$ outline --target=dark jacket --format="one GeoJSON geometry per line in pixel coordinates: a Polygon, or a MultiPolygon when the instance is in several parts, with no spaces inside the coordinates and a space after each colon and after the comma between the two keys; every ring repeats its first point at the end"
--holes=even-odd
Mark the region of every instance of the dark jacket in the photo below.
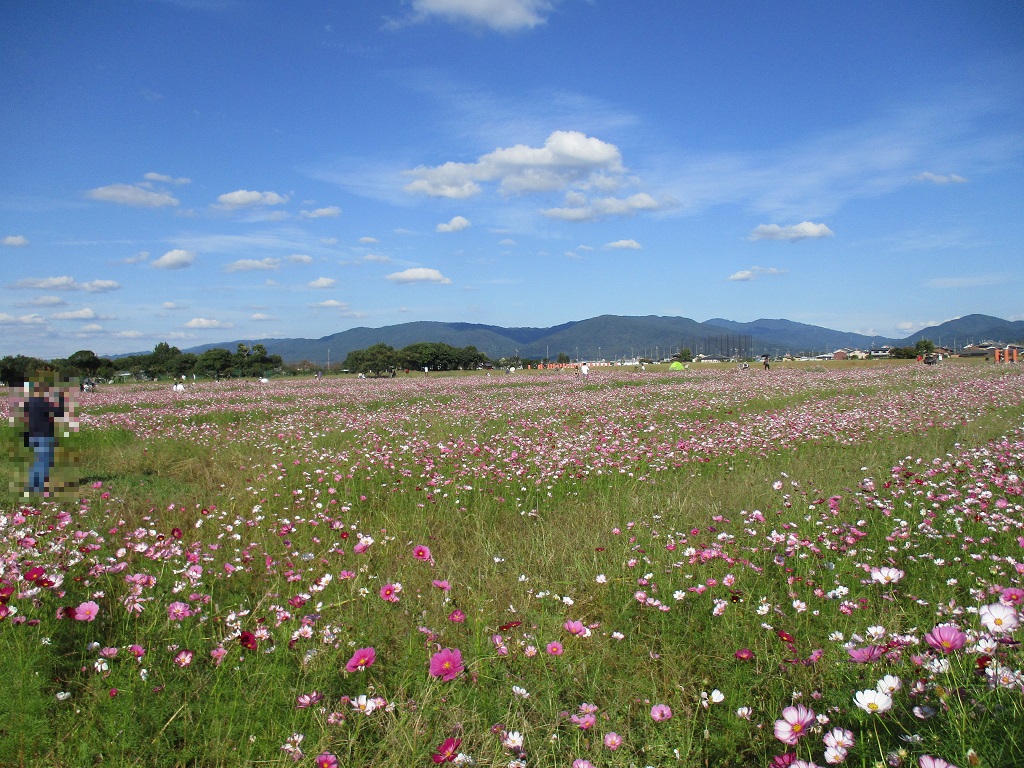
{"type": "Polygon", "coordinates": [[[25,406],[27,421],[26,442],[29,438],[38,437],[54,437],[54,419],[65,414],[65,406],[63,394],[60,394],[58,403],[54,403],[46,397],[38,396],[31,396],[25,406]]]}

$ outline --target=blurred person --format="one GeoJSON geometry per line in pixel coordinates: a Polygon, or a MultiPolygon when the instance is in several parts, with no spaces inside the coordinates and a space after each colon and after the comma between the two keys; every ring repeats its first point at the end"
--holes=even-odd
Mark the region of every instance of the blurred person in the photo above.
{"type": "Polygon", "coordinates": [[[63,490],[64,486],[51,484],[50,479],[57,455],[56,423],[61,422],[65,424],[64,436],[68,436],[71,431],[77,431],[78,423],[74,413],[74,401],[67,388],[43,382],[29,382],[25,384],[23,397],[15,398],[12,404],[10,421],[13,427],[20,421],[22,429],[24,446],[32,450],[33,457],[23,492],[25,496],[36,494],[51,496],[56,491],[63,490]]]}

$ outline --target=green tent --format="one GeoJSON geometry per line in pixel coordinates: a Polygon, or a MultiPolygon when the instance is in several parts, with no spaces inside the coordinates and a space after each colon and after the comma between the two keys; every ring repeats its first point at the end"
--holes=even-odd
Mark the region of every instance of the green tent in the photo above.
{"type": "Polygon", "coordinates": [[[684,370],[684,366],[681,362],[677,360],[672,362],[669,367],[669,370],[674,371],[684,370]]]}

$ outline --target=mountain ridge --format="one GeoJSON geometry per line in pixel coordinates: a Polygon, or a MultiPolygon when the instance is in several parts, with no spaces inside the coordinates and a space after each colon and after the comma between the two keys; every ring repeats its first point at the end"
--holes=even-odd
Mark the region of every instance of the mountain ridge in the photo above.
{"type": "Polygon", "coordinates": [[[340,365],[349,352],[383,342],[397,349],[419,342],[445,343],[458,348],[473,346],[493,359],[516,355],[532,359],[555,358],[562,352],[574,359],[619,359],[639,356],[664,357],[685,346],[695,354],[703,350],[712,353],[738,348],[757,354],[803,354],[827,352],[849,347],[866,349],[875,345],[912,346],[918,339],[929,339],[946,347],[991,339],[1004,342],[1024,341],[1024,321],[1009,321],[986,315],[974,314],[918,331],[903,339],[844,332],[783,319],[761,319],[744,323],[716,317],[703,322],[679,316],[630,316],[604,315],[549,327],[505,327],[463,322],[418,321],[376,328],[358,327],[314,339],[296,338],[254,338],[197,345],[183,351],[195,353],[218,347],[233,350],[239,344],[263,344],[269,353],[279,355],[287,362],[308,361],[317,364],[340,365]]]}

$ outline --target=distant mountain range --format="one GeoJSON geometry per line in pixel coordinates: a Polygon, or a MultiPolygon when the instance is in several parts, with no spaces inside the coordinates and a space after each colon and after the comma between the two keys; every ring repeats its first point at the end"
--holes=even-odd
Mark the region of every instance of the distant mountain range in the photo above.
{"type": "Polygon", "coordinates": [[[937,345],[960,348],[969,343],[990,340],[1009,342],[1024,341],[1024,321],[1009,321],[976,313],[917,332],[904,339],[848,333],[782,319],[764,319],[743,323],[717,318],[702,323],[683,317],[644,316],[640,317],[606,315],[547,328],[513,328],[458,322],[414,322],[376,328],[355,328],[317,339],[246,339],[202,345],[184,350],[195,353],[218,347],[234,350],[238,344],[263,344],[269,353],[279,355],[287,362],[309,361],[318,364],[340,365],[349,352],[383,342],[397,349],[419,342],[444,343],[458,348],[473,346],[493,359],[517,355],[531,359],[556,358],[562,352],[574,360],[625,359],[641,356],[665,357],[685,346],[695,353],[724,354],[733,349],[747,350],[750,355],[815,354],[843,348],[866,349],[883,345],[908,346],[920,339],[930,339],[937,345]]]}

